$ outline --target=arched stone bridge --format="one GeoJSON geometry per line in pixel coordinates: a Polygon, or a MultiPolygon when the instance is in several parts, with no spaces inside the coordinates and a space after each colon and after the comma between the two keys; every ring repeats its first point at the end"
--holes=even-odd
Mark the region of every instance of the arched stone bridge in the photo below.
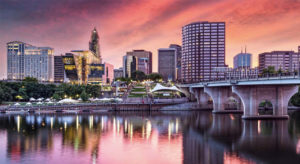
{"type": "Polygon", "coordinates": [[[239,105],[236,105],[243,114],[242,118],[247,119],[279,118],[288,118],[287,110],[289,101],[292,96],[298,92],[300,83],[300,78],[297,76],[289,76],[287,77],[259,78],[255,79],[228,80],[224,81],[216,81],[204,82],[189,84],[178,84],[177,86],[181,88],[188,96],[196,98],[199,105],[203,106],[208,105],[209,100],[212,100],[213,106],[213,112],[215,113],[234,112],[230,110],[225,110],[229,100],[234,98],[239,105]],[[273,115],[259,115],[258,110],[259,104],[266,100],[272,103],[273,109],[273,115]]]}

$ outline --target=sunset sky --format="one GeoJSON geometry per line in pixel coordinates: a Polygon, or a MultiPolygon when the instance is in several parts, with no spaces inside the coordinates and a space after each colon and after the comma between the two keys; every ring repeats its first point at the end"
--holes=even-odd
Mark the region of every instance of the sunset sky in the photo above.
{"type": "Polygon", "coordinates": [[[157,49],[168,47],[170,43],[181,44],[181,27],[189,23],[199,21],[226,21],[226,64],[232,66],[233,56],[241,51],[241,47],[247,46],[248,52],[252,53],[254,66],[256,66],[258,61],[257,57],[259,53],[267,51],[278,50],[297,50],[298,45],[300,45],[300,0],[0,0],[0,55],[1,59],[0,68],[0,77],[6,76],[6,43],[10,41],[17,40],[38,46],[49,46],[55,49],[55,55],[63,54],[71,50],[88,49],[88,44],[92,29],[96,27],[100,35],[101,53],[104,61],[111,63],[117,68],[121,66],[122,62],[122,56],[128,51],[135,49],[143,49],[152,51],[154,56],[153,70],[157,72],[157,49]]]}

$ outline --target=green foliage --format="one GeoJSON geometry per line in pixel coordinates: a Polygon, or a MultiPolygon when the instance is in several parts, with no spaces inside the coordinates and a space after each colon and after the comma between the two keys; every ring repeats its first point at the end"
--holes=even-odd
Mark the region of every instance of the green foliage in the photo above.
{"type": "Polygon", "coordinates": [[[27,82],[38,83],[38,80],[36,78],[32,77],[25,77],[23,80],[23,82],[27,82]]]}
{"type": "Polygon", "coordinates": [[[273,66],[268,66],[268,68],[264,68],[262,73],[265,75],[270,74],[275,74],[276,72],[275,67],[273,66]]]}
{"type": "Polygon", "coordinates": [[[147,74],[147,79],[157,82],[163,78],[161,74],[156,73],[152,73],[148,75],[147,74]]]}
{"type": "Polygon", "coordinates": [[[147,77],[144,72],[140,71],[134,71],[131,75],[132,79],[136,81],[142,81],[146,79],[147,77]]]}
{"type": "Polygon", "coordinates": [[[0,103],[1,105],[5,97],[4,92],[2,88],[0,88],[0,103]]]}
{"type": "Polygon", "coordinates": [[[57,93],[54,93],[52,97],[54,99],[57,101],[63,98],[57,93]]]}
{"type": "Polygon", "coordinates": [[[80,94],[80,99],[81,97],[82,101],[88,101],[89,97],[85,90],[81,92],[83,93],[80,94]]]}
{"type": "Polygon", "coordinates": [[[88,98],[89,97],[99,97],[101,92],[101,87],[97,85],[82,85],[62,84],[57,86],[53,84],[45,84],[39,83],[33,78],[27,78],[21,82],[0,82],[1,95],[0,96],[0,102],[5,101],[27,101],[28,99],[32,97],[36,99],[39,98],[51,98],[51,97],[57,100],[59,100],[67,97],[76,99],[80,98],[83,91],[85,91],[86,92],[82,95],[86,94],[88,98]]]}
{"type": "Polygon", "coordinates": [[[125,82],[127,85],[131,83],[132,79],[131,78],[121,77],[120,78],[116,78],[115,81],[118,81],[125,82]]]}

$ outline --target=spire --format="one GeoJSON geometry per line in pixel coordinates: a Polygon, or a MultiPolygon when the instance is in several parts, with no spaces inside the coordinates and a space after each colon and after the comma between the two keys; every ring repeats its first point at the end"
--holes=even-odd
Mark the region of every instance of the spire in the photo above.
{"type": "Polygon", "coordinates": [[[247,46],[245,44],[245,53],[247,53],[247,46]]]}
{"type": "Polygon", "coordinates": [[[100,46],[99,41],[100,39],[98,33],[96,29],[96,27],[94,27],[93,31],[92,29],[91,38],[89,44],[89,50],[93,52],[100,60],[101,62],[100,46]]]}

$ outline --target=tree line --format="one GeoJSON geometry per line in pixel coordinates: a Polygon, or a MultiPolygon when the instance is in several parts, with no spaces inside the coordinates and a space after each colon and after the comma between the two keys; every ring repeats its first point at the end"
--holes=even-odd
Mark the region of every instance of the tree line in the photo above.
{"type": "Polygon", "coordinates": [[[67,98],[71,98],[76,99],[80,98],[85,101],[92,97],[99,97],[101,93],[101,87],[98,85],[82,85],[68,84],[64,83],[59,85],[51,84],[45,84],[39,83],[37,79],[28,77],[26,77],[23,81],[19,82],[0,82],[0,104],[4,101],[28,101],[31,97],[36,99],[41,98],[52,98],[56,100],[67,98]]]}
{"type": "Polygon", "coordinates": [[[151,80],[155,82],[157,82],[163,79],[162,75],[157,73],[152,73],[147,75],[142,71],[137,71],[139,70],[132,72],[131,74],[131,78],[121,77],[122,78],[117,78],[114,80],[118,81],[122,81],[127,83],[128,84],[132,81],[138,81],[151,80]]]}

